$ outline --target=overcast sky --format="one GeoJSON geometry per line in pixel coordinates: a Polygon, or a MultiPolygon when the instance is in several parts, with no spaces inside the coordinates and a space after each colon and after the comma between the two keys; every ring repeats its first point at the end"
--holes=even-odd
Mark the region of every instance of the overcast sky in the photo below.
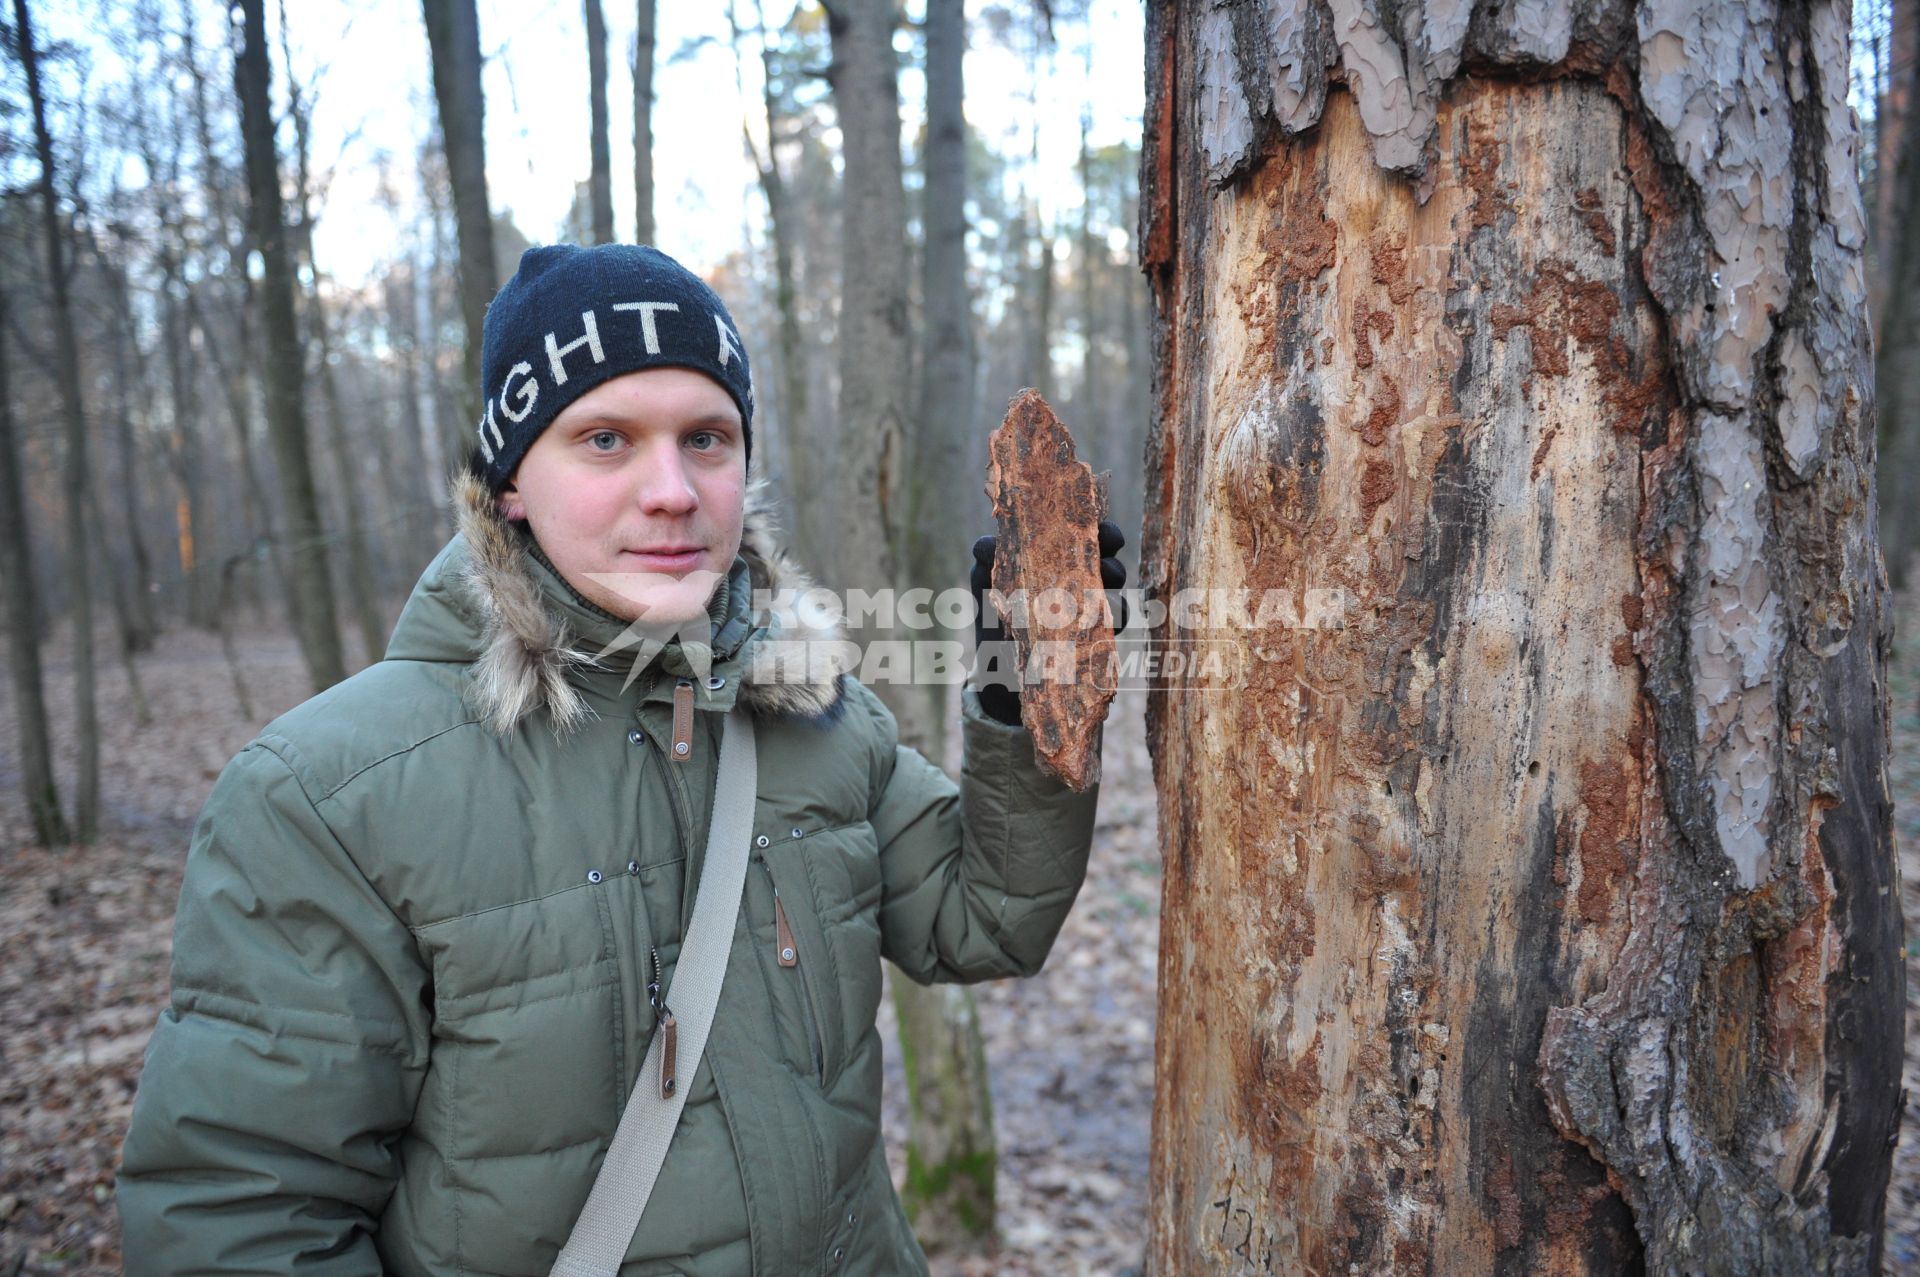
{"type": "MultiPolygon", "coordinates": [[[[395,182],[410,198],[415,186],[412,157],[434,120],[426,41],[417,5],[396,0],[310,0],[291,8],[301,76],[321,75],[314,130],[316,163],[339,167],[318,227],[317,255],[346,284],[400,251],[393,222],[375,198],[378,153],[391,155],[395,182]]],[[[536,242],[559,235],[576,187],[590,172],[584,19],[579,0],[480,0],[490,196],[536,242]]],[[[742,110],[721,0],[658,5],[655,137],[657,243],[698,270],[709,267],[742,245],[749,225],[757,229],[766,215],[741,144],[742,110]],[[673,56],[703,36],[710,41],[683,59],[673,56]]],[[[977,33],[967,61],[968,118],[994,143],[1025,154],[1038,127],[1042,173],[1058,175],[1040,197],[1055,209],[1078,203],[1074,170],[1082,105],[1092,102],[1094,144],[1138,138],[1144,97],[1141,0],[1092,0],[1096,87],[1089,87],[1083,33],[1063,26],[1052,73],[1034,83],[1023,58],[977,33]]],[[[631,237],[633,221],[630,47],[634,20],[632,4],[606,3],[611,66],[609,84],[616,229],[631,237]]],[[[903,137],[912,138],[922,114],[923,85],[917,71],[902,76],[903,137]]],[[[791,0],[767,0],[768,21],[781,24],[791,12],[791,0]]],[[[748,91],[757,108],[758,81],[749,78],[748,91]]]]}

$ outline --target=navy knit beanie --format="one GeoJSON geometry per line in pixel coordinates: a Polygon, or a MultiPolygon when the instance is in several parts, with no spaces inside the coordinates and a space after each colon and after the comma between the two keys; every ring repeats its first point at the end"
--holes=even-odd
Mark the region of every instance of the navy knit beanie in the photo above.
{"type": "Polygon", "coordinates": [[[744,449],[750,459],[752,399],[749,365],[730,313],[709,285],[668,256],[649,246],[610,244],[584,248],[567,245],[536,246],[523,253],[515,275],[497,293],[486,312],[483,345],[483,406],[475,463],[496,493],[509,479],[534,440],[570,402],[615,377],[653,367],[684,367],[708,374],[733,396],[742,417],[744,449]]]}

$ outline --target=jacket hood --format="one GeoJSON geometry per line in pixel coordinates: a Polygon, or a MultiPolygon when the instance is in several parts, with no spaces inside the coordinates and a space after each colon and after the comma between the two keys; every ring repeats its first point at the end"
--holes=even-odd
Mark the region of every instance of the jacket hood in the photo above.
{"type": "MultiPolygon", "coordinates": [[[[471,661],[468,700],[494,730],[505,734],[536,712],[546,710],[557,732],[575,727],[591,713],[578,683],[586,672],[619,668],[607,659],[631,645],[620,638],[627,624],[579,596],[544,560],[529,536],[502,517],[482,481],[463,472],[452,483],[458,534],[429,568],[396,626],[388,658],[471,661]],[[458,634],[448,633],[442,619],[455,619],[458,634]]],[[[709,606],[714,662],[739,661],[739,703],[756,716],[820,716],[836,710],[843,695],[840,678],[825,661],[742,660],[750,644],[773,637],[788,641],[831,642],[845,637],[839,626],[786,610],[774,616],[757,617],[751,604],[756,590],[804,595],[813,582],[778,544],[766,484],[758,479],[749,483],[739,555],[709,606]]],[[[661,661],[669,670],[686,659],[675,643],[625,658],[661,661]]]]}

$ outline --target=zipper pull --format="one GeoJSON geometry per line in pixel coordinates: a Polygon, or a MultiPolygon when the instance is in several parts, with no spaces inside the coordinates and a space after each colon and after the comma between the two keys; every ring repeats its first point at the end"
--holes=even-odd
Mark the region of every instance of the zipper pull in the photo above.
{"type": "Polygon", "coordinates": [[[777,941],[776,949],[778,965],[784,968],[795,967],[798,963],[797,947],[782,903],[776,889],[774,893],[774,905],[777,941]]]}
{"type": "Polygon", "coordinates": [[[662,1033],[661,1077],[661,1099],[671,1099],[676,1090],[677,1022],[661,994],[661,965],[656,946],[650,949],[653,967],[653,978],[647,986],[649,1004],[656,1013],[658,1030],[662,1033]]]}
{"type": "Polygon", "coordinates": [[[691,755],[695,692],[691,679],[678,679],[673,695],[673,707],[671,746],[671,756],[674,762],[687,762],[691,755]]]}
{"type": "Polygon", "coordinates": [[[677,1084],[676,1075],[677,1022],[671,1011],[663,1006],[660,1013],[660,1028],[664,1035],[661,1062],[661,1098],[665,1100],[673,1097],[677,1084]]]}

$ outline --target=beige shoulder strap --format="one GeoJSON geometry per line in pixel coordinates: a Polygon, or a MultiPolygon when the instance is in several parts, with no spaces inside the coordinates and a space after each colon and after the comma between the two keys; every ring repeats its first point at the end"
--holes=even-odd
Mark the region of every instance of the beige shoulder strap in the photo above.
{"type": "Polygon", "coordinates": [[[658,1026],[590,1195],[552,1269],[553,1277],[614,1277],[623,1262],[667,1152],[711,1028],[731,948],[749,856],[757,783],[754,726],[743,710],[734,709],[724,721],[709,839],[693,912],[684,936],[671,989],[671,1033],[664,1021],[658,1026]],[[669,1038],[678,1037],[673,1066],[679,1082],[662,1098],[662,1051],[669,1038]]]}

